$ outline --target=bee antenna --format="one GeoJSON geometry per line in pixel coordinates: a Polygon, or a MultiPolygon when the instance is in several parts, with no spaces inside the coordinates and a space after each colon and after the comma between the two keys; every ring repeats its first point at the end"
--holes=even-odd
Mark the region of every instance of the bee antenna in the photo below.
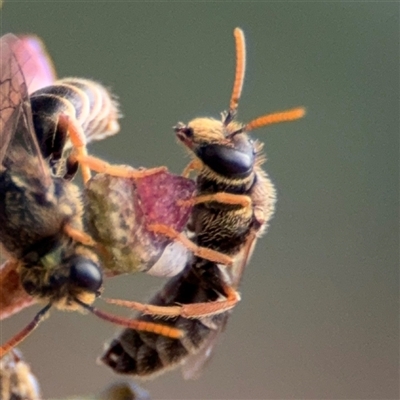
{"type": "Polygon", "coordinates": [[[245,73],[246,63],[246,52],[245,39],[243,31],[239,28],[235,28],[234,33],[236,53],[236,67],[234,83],[231,97],[228,116],[232,114],[234,116],[236,112],[240,98],[243,86],[245,73]]]}
{"type": "Polygon", "coordinates": [[[74,301],[81,306],[86,310],[95,315],[99,318],[106,321],[110,322],[116,325],[122,326],[130,329],[147,332],[160,334],[174,339],[178,339],[183,336],[183,332],[179,329],[174,328],[157,323],[149,322],[140,320],[121,317],[102,311],[95,307],[91,305],[85,303],[76,298],[75,297],[74,301]]]}
{"type": "Polygon", "coordinates": [[[249,131],[268,125],[274,124],[276,123],[293,121],[302,118],[305,114],[305,108],[301,107],[265,115],[257,118],[253,120],[246,124],[242,130],[249,131]]]}
{"type": "Polygon", "coordinates": [[[246,125],[244,125],[239,129],[226,136],[227,139],[231,139],[236,135],[242,133],[246,130],[246,125]]]}
{"type": "Polygon", "coordinates": [[[6,354],[20,343],[31,333],[35,330],[38,326],[47,316],[49,311],[52,306],[52,303],[49,303],[42,309],[38,312],[31,322],[18,333],[15,335],[7,342],[0,347],[0,359],[6,354]]]}
{"type": "Polygon", "coordinates": [[[237,113],[236,109],[234,110],[225,111],[221,113],[222,117],[222,119],[224,126],[228,126],[235,118],[237,113]]]}

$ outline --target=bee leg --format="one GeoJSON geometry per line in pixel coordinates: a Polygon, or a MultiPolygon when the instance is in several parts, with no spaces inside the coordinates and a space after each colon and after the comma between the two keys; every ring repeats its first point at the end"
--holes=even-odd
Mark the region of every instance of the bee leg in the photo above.
{"type": "Polygon", "coordinates": [[[66,163],[66,171],[63,177],[63,179],[68,180],[72,180],[76,173],[79,167],[79,163],[75,160],[73,156],[71,156],[67,158],[66,163]]]}
{"type": "Polygon", "coordinates": [[[29,324],[0,347],[0,359],[11,350],[24,340],[32,331],[36,329],[39,324],[44,320],[48,313],[52,305],[51,302],[38,312],[34,318],[29,324]]]}
{"type": "Polygon", "coordinates": [[[213,262],[219,263],[224,265],[231,266],[233,263],[233,259],[229,256],[214,250],[205,247],[199,246],[186,237],[185,235],[166,225],[153,223],[147,225],[147,229],[157,234],[161,234],[173,240],[180,242],[197,256],[213,262]]]}
{"type": "Polygon", "coordinates": [[[158,306],[130,301],[102,298],[108,303],[133,309],[141,312],[146,315],[150,315],[158,317],[172,318],[173,317],[196,318],[202,318],[223,313],[233,308],[240,300],[240,296],[238,292],[231,287],[226,285],[225,290],[226,299],[221,301],[217,301],[201,303],[185,304],[173,306],[158,306]]]}
{"type": "Polygon", "coordinates": [[[249,208],[252,204],[252,200],[250,196],[222,192],[218,192],[213,194],[201,195],[193,197],[187,200],[180,200],[176,203],[181,206],[188,206],[186,207],[192,206],[196,204],[208,202],[216,202],[224,204],[235,205],[239,205],[245,208],[249,208]]]}
{"type": "MultiPolygon", "coordinates": [[[[60,114],[58,118],[58,126],[63,130],[68,133],[70,139],[74,147],[75,155],[78,156],[87,156],[86,141],[86,137],[84,132],[80,124],[76,120],[65,114],[60,114]]],[[[90,169],[86,165],[81,165],[82,177],[85,184],[91,177],[90,169]]]]}
{"type": "Polygon", "coordinates": [[[65,233],[71,238],[74,240],[87,246],[95,247],[96,246],[96,242],[92,239],[92,237],[84,232],[74,228],[71,225],[67,224],[63,226],[64,233],[65,233]]]}
{"type": "Polygon", "coordinates": [[[202,164],[201,160],[196,158],[197,159],[194,159],[187,165],[182,173],[182,176],[186,178],[189,178],[191,172],[197,170],[201,170],[202,166],[203,168],[203,162],[202,164]]]}
{"type": "Polygon", "coordinates": [[[78,162],[92,170],[99,173],[104,173],[112,176],[119,177],[137,179],[143,178],[158,173],[167,171],[167,167],[159,167],[148,169],[135,169],[131,167],[119,165],[113,165],[106,162],[98,158],[92,156],[84,155],[76,155],[75,157],[78,162]]]}
{"type": "Polygon", "coordinates": [[[113,324],[140,331],[148,332],[157,334],[175,339],[178,339],[185,334],[181,330],[164,324],[145,321],[134,319],[126,318],[110,314],[95,307],[91,305],[82,302],[78,299],[74,300],[85,309],[98,317],[103,320],[113,323],[113,324]]]}

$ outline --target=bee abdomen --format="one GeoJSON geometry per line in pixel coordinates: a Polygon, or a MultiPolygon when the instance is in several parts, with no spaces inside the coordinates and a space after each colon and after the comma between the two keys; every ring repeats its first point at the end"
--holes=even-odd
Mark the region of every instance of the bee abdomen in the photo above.
{"type": "Polygon", "coordinates": [[[173,326],[175,328],[181,329],[185,332],[185,336],[181,339],[173,339],[156,334],[141,332],[129,329],[124,330],[119,337],[113,340],[101,358],[101,361],[113,369],[116,373],[127,374],[142,377],[147,377],[180,364],[185,361],[188,355],[196,353],[204,341],[208,336],[210,329],[201,323],[200,320],[179,318],[174,321],[166,321],[154,320],[150,317],[142,317],[141,320],[145,319],[173,326]]]}
{"type": "Polygon", "coordinates": [[[119,131],[119,125],[118,120],[121,116],[118,103],[115,96],[110,93],[105,87],[96,82],[80,78],[65,78],[55,83],[59,83],[62,85],[69,85],[84,92],[87,97],[90,108],[89,109],[89,114],[83,124],[83,126],[87,136],[89,137],[92,132],[96,133],[96,137],[92,140],[100,140],[107,136],[115,134],[119,131]]]}
{"type": "Polygon", "coordinates": [[[58,116],[63,113],[78,121],[84,131],[88,141],[95,140],[100,140],[107,136],[113,135],[119,131],[119,126],[118,119],[120,115],[117,101],[109,91],[98,83],[90,80],[78,78],[66,78],[57,81],[52,85],[38,90],[30,96],[35,129],[40,143],[46,141],[54,137],[57,128],[58,116]]]}
{"type": "MultiPolygon", "coordinates": [[[[123,330],[117,338],[113,340],[101,358],[102,362],[112,368],[115,372],[143,377],[153,375],[184,363],[190,355],[197,353],[213,331],[220,329],[226,315],[224,313],[202,319],[189,319],[181,317],[165,320],[147,315],[140,316],[139,320],[167,325],[181,330],[185,335],[179,339],[173,339],[154,333],[149,333],[128,329],[123,330]]],[[[169,280],[149,303],[161,306],[196,303],[216,300],[219,296],[214,290],[209,288],[208,282],[220,281],[219,268],[211,262],[206,262],[207,265],[202,268],[206,278],[198,277],[196,269],[189,264],[184,271],[169,280]],[[204,278],[207,284],[202,285],[204,278]]],[[[203,261],[197,260],[196,262],[204,263],[203,261]]]]}

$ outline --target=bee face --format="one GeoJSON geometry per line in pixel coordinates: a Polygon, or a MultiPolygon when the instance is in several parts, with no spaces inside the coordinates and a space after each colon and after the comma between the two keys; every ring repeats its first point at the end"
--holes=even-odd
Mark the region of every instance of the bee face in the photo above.
{"type": "Polygon", "coordinates": [[[235,121],[226,122],[208,118],[198,118],[191,121],[187,126],[183,124],[179,124],[175,127],[175,131],[179,140],[205,165],[216,174],[228,179],[242,179],[247,177],[252,173],[255,160],[256,152],[253,142],[244,131],[242,132],[243,126],[235,121]]]}

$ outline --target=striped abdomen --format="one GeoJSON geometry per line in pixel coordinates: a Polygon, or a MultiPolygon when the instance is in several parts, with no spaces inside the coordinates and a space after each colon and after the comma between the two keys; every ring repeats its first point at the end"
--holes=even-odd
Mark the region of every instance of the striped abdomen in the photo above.
{"type": "MultiPolygon", "coordinates": [[[[188,319],[180,317],[165,320],[161,323],[180,329],[185,333],[184,337],[178,340],[169,338],[161,335],[128,329],[123,330],[118,337],[112,341],[100,360],[110,367],[117,373],[144,377],[163,372],[180,364],[184,364],[190,356],[196,354],[216,331],[220,331],[224,325],[228,312],[211,317],[200,319],[188,319]]],[[[214,263],[206,262],[199,270],[189,264],[183,272],[168,281],[163,288],[151,299],[150,304],[162,306],[180,304],[189,304],[217,300],[219,296],[215,288],[220,286],[221,278],[219,269],[214,263]]],[[[144,315],[137,317],[141,320],[159,322],[159,319],[144,315]]]]}
{"type": "Polygon", "coordinates": [[[55,153],[72,147],[65,132],[59,132],[58,125],[58,116],[63,113],[73,120],[77,121],[84,131],[87,141],[100,140],[108,136],[116,134],[119,130],[118,118],[120,117],[117,101],[111,93],[99,83],[87,79],[77,78],[64,78],[56,81],[53,85],[45,87],[36,91],[30,96],[34,125],[39,144],[45,158],[55,153]]]}

